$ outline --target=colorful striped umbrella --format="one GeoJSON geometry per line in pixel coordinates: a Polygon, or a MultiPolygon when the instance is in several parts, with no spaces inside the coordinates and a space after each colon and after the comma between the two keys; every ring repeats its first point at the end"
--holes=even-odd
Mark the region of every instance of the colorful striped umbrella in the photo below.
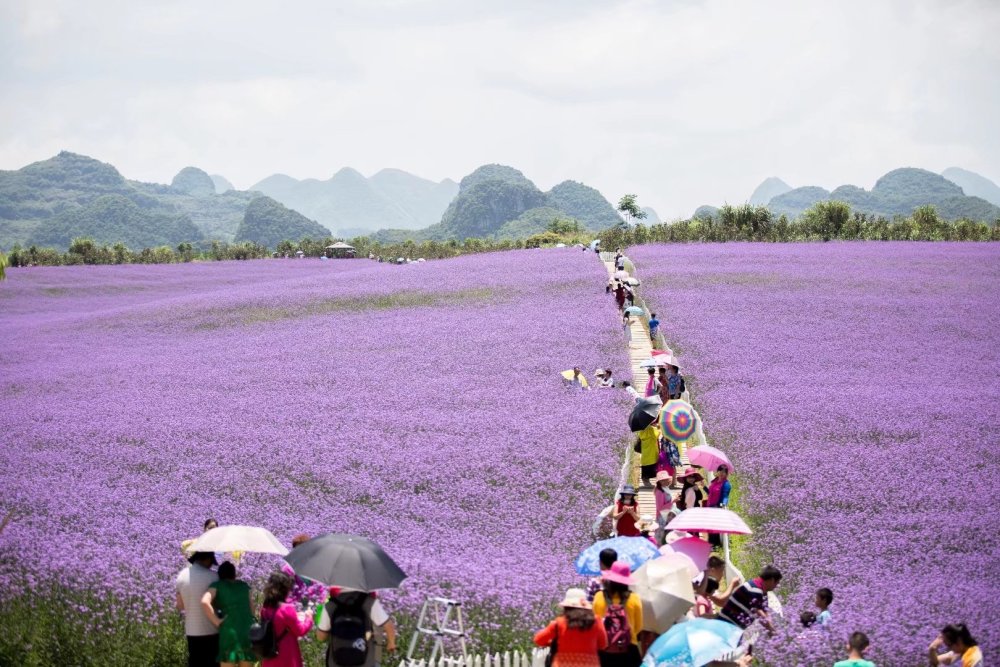
{"type": "Polygon", "coordinates": [[[659,417],[660,425],[663,436],[676,443],[685,443],[697,433],[698,419],[697,414],[691,405],[683,400],[675,399],[667,402],[661,411],[659,417]]]}
{"type": "Polygon", "coordinates": [[[753,532],[736,513],[724,508],[713,508],[695,507],[683,511],[667,525],[669,530],[682,530],[694,533],[702,532],[711,533],[744,534],[749,536],[753,532]]]}

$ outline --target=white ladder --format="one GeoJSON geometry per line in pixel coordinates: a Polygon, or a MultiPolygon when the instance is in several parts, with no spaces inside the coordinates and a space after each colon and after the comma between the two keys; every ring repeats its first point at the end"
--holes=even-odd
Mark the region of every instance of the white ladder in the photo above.
{"type": "Polygon", "coordinates": [[[428,666],[438,660],[438,665],[448,665],[452,667],[458,667],[469,662],[466,647],[466,634],[462,615],[461,602],[441,597],[431,597],[426,600],[422,607],[417,624],[409,645],[406,657],[406,664],[412,666],[421,663],[413,657],[423,636],[433,637],[431,653],[427,662],[428,666]],[[460,647],[461,657],[448,657],[445,653],[444,639],[457,639],[460,647]]]}

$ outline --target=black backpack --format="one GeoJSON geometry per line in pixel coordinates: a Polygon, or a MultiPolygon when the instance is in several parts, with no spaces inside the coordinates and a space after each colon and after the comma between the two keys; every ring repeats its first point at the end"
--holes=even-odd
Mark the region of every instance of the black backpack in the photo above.
{"type": "Polygon", "coordinates": [[[370,594],[363,592],[346,592],[330,598],[326,608],[331,624],[326,663],[328,667],[359,667],[367,662],[370,654],[374,649],[373,633],[371,625],[369,601],[375,600],[370,594]]]}
{"type": "Polygon", "coordinates": [[[267,619],[261,618],[259,621],[252,624],[249,629],[249,637],[252,652],[260,659],[266,659],[273,658],[278,656],[278,643],[288,631],[283,632],[281,637],[275,638],[273,624],[273,619],[267,619]]]}

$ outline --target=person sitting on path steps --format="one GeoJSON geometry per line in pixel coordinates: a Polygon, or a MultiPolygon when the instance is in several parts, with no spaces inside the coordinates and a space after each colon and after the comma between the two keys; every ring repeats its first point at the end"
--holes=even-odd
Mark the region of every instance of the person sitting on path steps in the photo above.
{"type": "Polygon", "coordinates": [[[640,535],[635,523],[639,520],[638,507],[636,501],[636,490],[630,485],[624,485],[619,493],[619,499],[616,503],[612,518],[615,525],[615,531],[618,536],[627,536],[636,537],[640,535]]]}
{"type": "Polygon", "coordinates": [[[540,647],[550,647],[552,658],[551,667],[600,667],[599,652],[607,648],[608,640],[604,624],[597,621],[590,602],[582,590],[574,588],[568,590],[559,605],[563,611],[559,617],[534,635],[534,643],[540,647]]]}
{"type": "Polygon", "coordinates": [[[611,567],[617,560],[617,551],[611,548],[605,548],[599,554],[599,568],[602,574],[591,579],[586,590],[587,596],[587,600],[592,602],[595,594],[603,588],[603,573],[611,568],[611,567]]]}

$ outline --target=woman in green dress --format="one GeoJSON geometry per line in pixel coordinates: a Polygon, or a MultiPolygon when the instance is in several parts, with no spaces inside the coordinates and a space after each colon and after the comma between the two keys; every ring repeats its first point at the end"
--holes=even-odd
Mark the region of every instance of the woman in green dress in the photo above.
{"type": "Polygon", "coordinates": [[[219,580],[212,583],[202,599],[202,608],[209,619],[219,630],[219,647],[218,660],[221,667],[252,667],[256,659],[252,651],[249,636],[249,629],[254,621],[254,612],[252,604],[250,587],[246,582],[236,579],[235,566],[227,560],[218,567],[219,580]]]}

